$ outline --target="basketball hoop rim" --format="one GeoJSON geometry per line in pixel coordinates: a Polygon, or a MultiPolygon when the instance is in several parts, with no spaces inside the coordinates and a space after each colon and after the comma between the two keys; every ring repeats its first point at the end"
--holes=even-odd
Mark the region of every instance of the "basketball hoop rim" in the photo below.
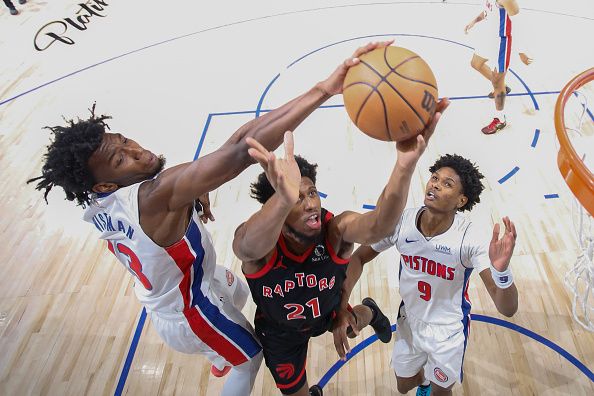
{"type": "Polygon", "coordinates": [[[558,156],[558,167],[567,184],[582,206],[594,217],[594,174],[588,169],[575,150],[569,138],[565,125],[564,108],[570,96],[578,89],[594,79],[594,68],[590,68],[579,74],[567,83],[558,96],[555,107],[554,118],[556,132],[560,145],[558,156]]]}

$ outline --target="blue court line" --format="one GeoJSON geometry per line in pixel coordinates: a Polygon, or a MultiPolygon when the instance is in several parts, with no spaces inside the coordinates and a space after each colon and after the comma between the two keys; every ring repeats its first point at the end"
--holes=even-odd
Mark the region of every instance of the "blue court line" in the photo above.
{"type": "Polygon", "coordinates": [[[201,151],[206,134],[213,116],[213,114],[209,114],[203,130],[203,132],[199,141],[199,143],[193,159],[193,161],[197,159],[201,151]]]}
{"type": "Polygon", "coordinates": [[[533,142],[532,140],[531,147],[536,147],[539,138],[540,132],[539,128],[538,130],[537,128],[534,133],[533,142]]]}
{"type": "Polygon", "coordinates": [[[375,209],[376,206],[374,205],[368,204],[364,204],[362,207],[363,209],[367,209],[371,210],[375,209]]]}
{"type": "MultiPolygon", "coordinates": [[[[431,36],[413,34],[396,33],[392,34],[380,34],[361,36],[338,41],[321,47],[310,52],[298,58],[287,66],[287,69],[309,56],[320,51],[336,45],[356,40],[378,37],[407,37],[426,38],[434,40],[442,41],[454,44],[473,50],[474,48],[468,45],[455,41],[443,38],[431,36]]],[[[532,99],[535,109],[540,110],[534,94],[531,91],[527,84],[510,68],[509,70],[520,82],[526,89],[527,93],[532,99]]],[[[279,74],[270,82],[262,94],[258,102],[258,109],[259,109],[271,87],[278,78],[280,74],[279,74]]],[[[487,96],[476,96],[474,97],[457,97],[456,99],[482,98],[487,96]]],[[[513,94],[513,96],[519,96],[523,94],[513,94]]],[[[556,93],[554,92],[546,92],[546,94],[556,93]]],[[[256,117],[261,113],[258,111],[256,117]]]]}
{"type": "MultiPolygon", "coordinates": [[[[373,334],[365,339],[360,343],[354,346],[351,351],[346,354],[346,361],[338,360],[323,376],[318,383],[318,387],[319,385],[322,389],[336,373],[339,369],[352,359],[356,355],[368,346],[378,340],[377,334],[373,334]]],[[[396,324],[393,324],[391,327],[392,332],[396,331],[396,324]]]]}
{"type": "Polygon", "coordinates": [[[594,373],[580,361],[560,346],[538,334],[530,330],[516,324],[498,318],[477,314],[471,314],[471,320],[479,321],[507,328],[529,337],[555,351],[571,363],[587,376],[590,380],[594,382],[594,373]]]}
{"type": "Polygon", "coordinates": [[[435,40],[443,41],[451,43],[465,47],[470,49],[474,49],[467,45],[454,41],[438,37],[422,35],[412,34],[396,33],[391,34],[378,34],[361,36],[338,41],[321,47],[310,52],[298,58],[287,66],[287,69],[291,67],[295,64],[307,57],[311,55],[320,51],[336,45],[341,44],[352,41],[364,39],[383,37],[410,37],[427,38],[435,40]]]}
{"type": "Polygon", "coordinates": [[[276,81],[280,76],[280,72],[272,79],[263,92],[257,105],[255,118],[258,118],[260,114],[260,110],[262,106],[263,101],[268,92],[271,87],[276,81]]]}
{"type": "MultiPolygon", "coordinates": [[[[542,92],[537,92],[515,93],[511,93],[506,95],[506,97],[521,96],[530,96],[534,99],[533,97],[541,95],[545,95],[558,94],[561,92],[559,91],[544,91],[542,92]]],[[[475,95],[473,96],[448,97],[450,98],[447,99],[454,100],[478,99],[483,99],[488,98],[488,95],[475,95]]]]}
{"type": "Polygon", "coordinates": [[[546,199],[550,199],[559,198],[559,195],[555,193],[556,194],[548,194],[544,195],[545,200],[546,199]]]}
{"type": "MultiPolygon", "coordinates": [[[[580,361],[564,349],[553,342],[523,327],[510,322],[493,317],[477,314],[471,314],[471,319],[474,321],[487,323],[507,328],[529,337],[555,351],[575,366],[592,381],[594,381],[594,373],[580,361]]],[[[347,353],[345,361],[339,360],[334,364],[330,368],[322,377],[317,384],[322,388],[326,385],[338,371],[343,366],[364,349],[373,343],[378,339],[376,334],[373,334],[352,348],[351,352],[347,353]]],[[[392,324],[391,328],[393,333],[396,329],[396,324],[392,324]]]]}
{"type": "MultiPolygon", "coordinates": [[[[586,108],[585,109],[587,113],[590,117],[591,120],[594,121],[594,117],[592,113],[589,108],[584,105],[581,106],[586,108]]],[[[573,92],[574,96],[578,97],[577,93],[575,92],[573,92]]]]}
{"type": "Polygon", "coordinates": [[[140,315],[129,350],[115,391],[113,396],[120,396],[122,393],[135,353],[140,337],[144,324],[146,319],[147,313],[145,308],[143,308],[140,315]]]}
{"type": "Polygon", "coordinates": [[[534,106],[536,110],[539,110],[539,106],[535,98],[527,84],[521,79],[519,75],[510,68],[511,69],[508,69],[521,83],[525,88],[529,95],[530,95],[533,102],[534,106]]]}
{"type": "Polygon", "coordinates": [[[510,178],[516,173],[518,172],[520,168],[517,166],[515,166],[511,171],[499,180],[498,181],[499,184],[502,184],[510,178]]]}
{"type": "MultiPolygon", "coordinates": [[[[257,118],[261,113],[265,113],[273,111],[273,109],[260,109],[262,108],[254,110],[236,111],[224,112],[210,113],[208,117],[221,116],[235,115],[250,114],[256,114],[257,118]]],[[[559,94],[560,91],[542,91],[544,92],[522,93],[509,94],[506,96],[535,96],[544,95],[559,94]]],[[[473,96],[458,96],[448,97],[449,101],[459,100],[478,99],[482,99],[489,97],[486,95],[475,95],[473,96]]],[[[343,108],[345,104],[332,104],[330,105],[322,105],[317,109],[343,108]]]]}

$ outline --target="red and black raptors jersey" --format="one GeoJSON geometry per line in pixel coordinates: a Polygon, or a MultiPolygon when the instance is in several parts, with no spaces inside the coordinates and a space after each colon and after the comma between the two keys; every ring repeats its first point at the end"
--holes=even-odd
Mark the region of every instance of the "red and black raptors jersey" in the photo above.
{"type": "Polygon", "coordinates": [[[315,243],[300,256],[291,253],[287,248],[283,235],[281,234],[275,247],[275,251],[269,261],[257,273],[245,275],[254,301],[258,308],[257,314],[262,315],[270,323],[282,328],[288,328],[299,331],[318,330],[327,326],[340,302],[342,284],[346,276],[346,271],[349,260],[339,258],[334,251],[327,238],[327,225],[333,214],[322,208],[322,231],[319,242],[315,243]]]}

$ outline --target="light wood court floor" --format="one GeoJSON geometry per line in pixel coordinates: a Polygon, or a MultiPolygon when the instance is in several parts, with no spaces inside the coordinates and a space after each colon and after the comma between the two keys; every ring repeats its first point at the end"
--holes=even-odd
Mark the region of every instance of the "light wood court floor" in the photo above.
{"type": "MultiPolygon", "coordinates": [[[[594,395],[593,381],[585,374],[594,368],[594,337],[572,320],[570,296],[562,281],[579,252],[571,221],[572,196],[556,168],[557,143],[553,123],[553,108],[558,92],[571,77],[594,65],[590,39],[594,36],[594,10],[590,0],[566,2],[518,0],[523,18],[516,26],[535,62],[526,68],[514,52],[508,82],[513,91],[506,104],[509,126],[495,136],[484,136],[479,131],[492,117],[493,104],[485,97],[491,87],[470,66],[472,39],[464,34],[464,26],[481,11],[481,1],[419,1],[367,2],[343,0],[286,2],[192,1],[87,1],[99,15],[92,15],[75,1],[29,0],[24,6],[13,0],[21,15],[12,16],[0,5],[0,241],[0,395],[111,395],[119,389],[129,395],[216,395],[224,382],[211,376],[206,359],[174,352],[161,342],[148,320],[140,327],[141,307],[133,294],[131,276],[112,258],[92,227],[81,221],[82,211],[53,190],[47,206],[40,194],[24,181],[38,175],[49,132],[42,127],[62,123],[62,117],[87,117],[87,110],[96,100],[98,113],[112,114],[111,127],[166,155],[169,165],[192,159],[203,136],[202,155],[215,149],[239,126],[253,117],[256,109],[271,109],[300,94],[327,75],[360,44],[391,37],[425,58],[436,74],[441,95],[452,97],[452,104],[415,174],[409,205],[420,205],[429,167],[439,154],[455,152],[473,159],[486,176],[486,190],[472,216],[489,235],[493,222],[508,214],[517,225],[519,236],[512,267],[520,293],[520,311],[509,320],[557,345],[584,365],[581,369],[540,341],[514,330],[478,320],[473,321],[463,384],[455,386],[456,395],[594,395]],[[129,355],[129,371],[122,376],[129,355]]],[[[352,126],[337,96],[312,115],[296,133],[297,152],[320,165],[318,188],[327,195],[322,204],[336,213],[374,203],[395,159],[394,146],[365,137],[352,126]]],[[[398,395],[389,363],[392,347],[373,343],[339,370],[324,388],[326,395],[398,395]]],[[[258,207],[248,196],[249,184],[260,171],[254,167],[210,195],[217,221],[210,226],[220,263],[240,273],[239,265],[230,248],[234,228],[258,207]]],[[[396,253],[392,250],[369,265],[353,296],[353,303],[370,294],[395,319],[399,302],[396,253]]],[[[330,334],[312,340],[307,370],[310,383],[316,383],[337,360],[330,334]]],[[[469,287],[474,314],[500,319],[478,276],[469,287]]],[[[264,364],[257,379],[253,395],[278,395],[264,364]]],[[[244,313],[252,319],[255,306],[249,301],[244,313]]],[[[592,135],[592,119],[586,119],[585,129],[592,135]]],[[[367,330],[356,342],[370,335],[367,330]]]]}

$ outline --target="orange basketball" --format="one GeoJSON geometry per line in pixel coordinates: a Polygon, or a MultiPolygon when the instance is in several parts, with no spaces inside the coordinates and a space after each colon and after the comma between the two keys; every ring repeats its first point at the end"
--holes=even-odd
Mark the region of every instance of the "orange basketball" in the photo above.
{"type": "Polygon", "coordinates": [[[359,57],[361,62],[348,70],[343,87],[343,94],[345,107],[351,119],[360,130],[371,137],[386,141],[401,141],[418,135],[429,122],[435,112],[438,95],[436,79],[428,64],[417,54],[405,48],[390,46],[376,49],[359,57]]]}

